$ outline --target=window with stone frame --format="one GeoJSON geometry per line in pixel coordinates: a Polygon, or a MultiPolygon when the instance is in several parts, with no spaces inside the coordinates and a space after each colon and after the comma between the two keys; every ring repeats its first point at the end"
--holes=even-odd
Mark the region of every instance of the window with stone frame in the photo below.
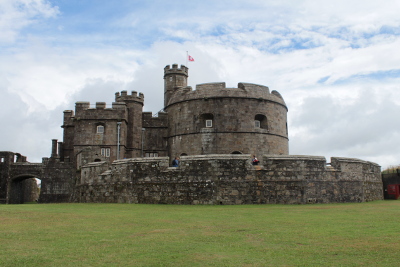
{"type": "Polygon", "coordinates": [[[205,113],[200,116],[200,120],[201,128],[211,128],[213,127],[213,123],[214,117],[213,119],[213,114],[209,113],[205,113]]]}
{"type": "Polygon", "coordinates": [[[104,132],[104,128],[105,129],[104,125],[97,125],[96,129],[96,133],[101,134],[105,133],[104,132]]]}
{"type": "Polygon", "coordinates": [[[145,155],[145,157],[158,157],[158,152],[146,152],[145,155]]]}
{"type": "Polygon", "coordinates": [[[104,157],[110,157],[110,148],[101,148],[101,155],[104,157]]]}
{"type": "Polygon", "coordinates": [[[254,118],[254,126],[255,128],[259,128],[267,130],[269,130],[267,117],[266,116],[261,114],[256,114],[254,118]]]}

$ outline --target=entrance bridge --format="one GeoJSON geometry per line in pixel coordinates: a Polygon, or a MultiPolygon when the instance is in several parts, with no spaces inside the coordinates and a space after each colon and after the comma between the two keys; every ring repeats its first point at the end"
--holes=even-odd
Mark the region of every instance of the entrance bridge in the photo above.
{"type": "Polygon", "coordinates": [[[44,158],[42,163],[31,163],[27,162],[25,157],[17,153],[0,151],[0,203],[15,204],[21,204],[25,202],[36,201],[43,203],[67,202],[69,201],[73,191],[74,173],[73,164],[69,162],[61,162],[58,157],[44,158]],[[38,189],[37,182],[31,178],[39,179],[41,183],[40,189],[38,189]]]}

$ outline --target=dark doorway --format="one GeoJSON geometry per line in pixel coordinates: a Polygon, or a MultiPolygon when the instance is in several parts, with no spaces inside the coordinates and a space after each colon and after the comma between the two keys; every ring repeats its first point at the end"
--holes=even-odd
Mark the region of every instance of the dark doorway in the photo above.
{"type": "Polygon", "coordinates": [[[15,204],[34,203],[39,201],[40,189],[40,180],[32,176],[24,176],[22,177],[15,178],[11,180],[10,188],[8,196],[8,204],[15,204]]]}

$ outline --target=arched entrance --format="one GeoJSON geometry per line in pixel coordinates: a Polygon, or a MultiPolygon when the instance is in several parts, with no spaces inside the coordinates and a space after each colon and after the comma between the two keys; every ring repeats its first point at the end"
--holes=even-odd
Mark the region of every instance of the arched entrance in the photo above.
{"type": "Polygon", "coordinates": [[[20,204],[32,202],[38,202],[40,193],[40,188],[38,184],[38,179],[40,182],[40,178],[38,178],[34,175],[26,174],[15,177],[11,179],[8,188],[8,204],[20,204]]]}

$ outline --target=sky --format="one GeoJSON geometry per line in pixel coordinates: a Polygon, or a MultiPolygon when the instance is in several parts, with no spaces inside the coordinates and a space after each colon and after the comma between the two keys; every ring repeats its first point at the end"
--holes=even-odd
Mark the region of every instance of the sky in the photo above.
{"type": "Polygon", "coordinates": [[[240,81],[264,85],[282,94],[288,107],[289,154],[323,156],[330,162],[330,157],[342,157],[357,158],[378,163],[383,168],[400,165],[400,15],[400,0],[338,0],[334,1],[288,0],[214,0],[171,1],[125,0],[0,0],[0,151],[17,152],[27,156],[29,162],[40,162],[42,157],[49,157],[51,153],[51,139],[62,141],[63,110],[74,110],[76,101],[105,102],[110,107],[116,93],[123,90],[143,92],[145,99],[144,111],[156,113],[163,108],[163,70],[166,65],[183,64],[189,67],[189,86],[210,82],[226,82],[227,87],[236,87],[240,81]],[[187,51],[196,61],[187,63],[187,51]]]}

